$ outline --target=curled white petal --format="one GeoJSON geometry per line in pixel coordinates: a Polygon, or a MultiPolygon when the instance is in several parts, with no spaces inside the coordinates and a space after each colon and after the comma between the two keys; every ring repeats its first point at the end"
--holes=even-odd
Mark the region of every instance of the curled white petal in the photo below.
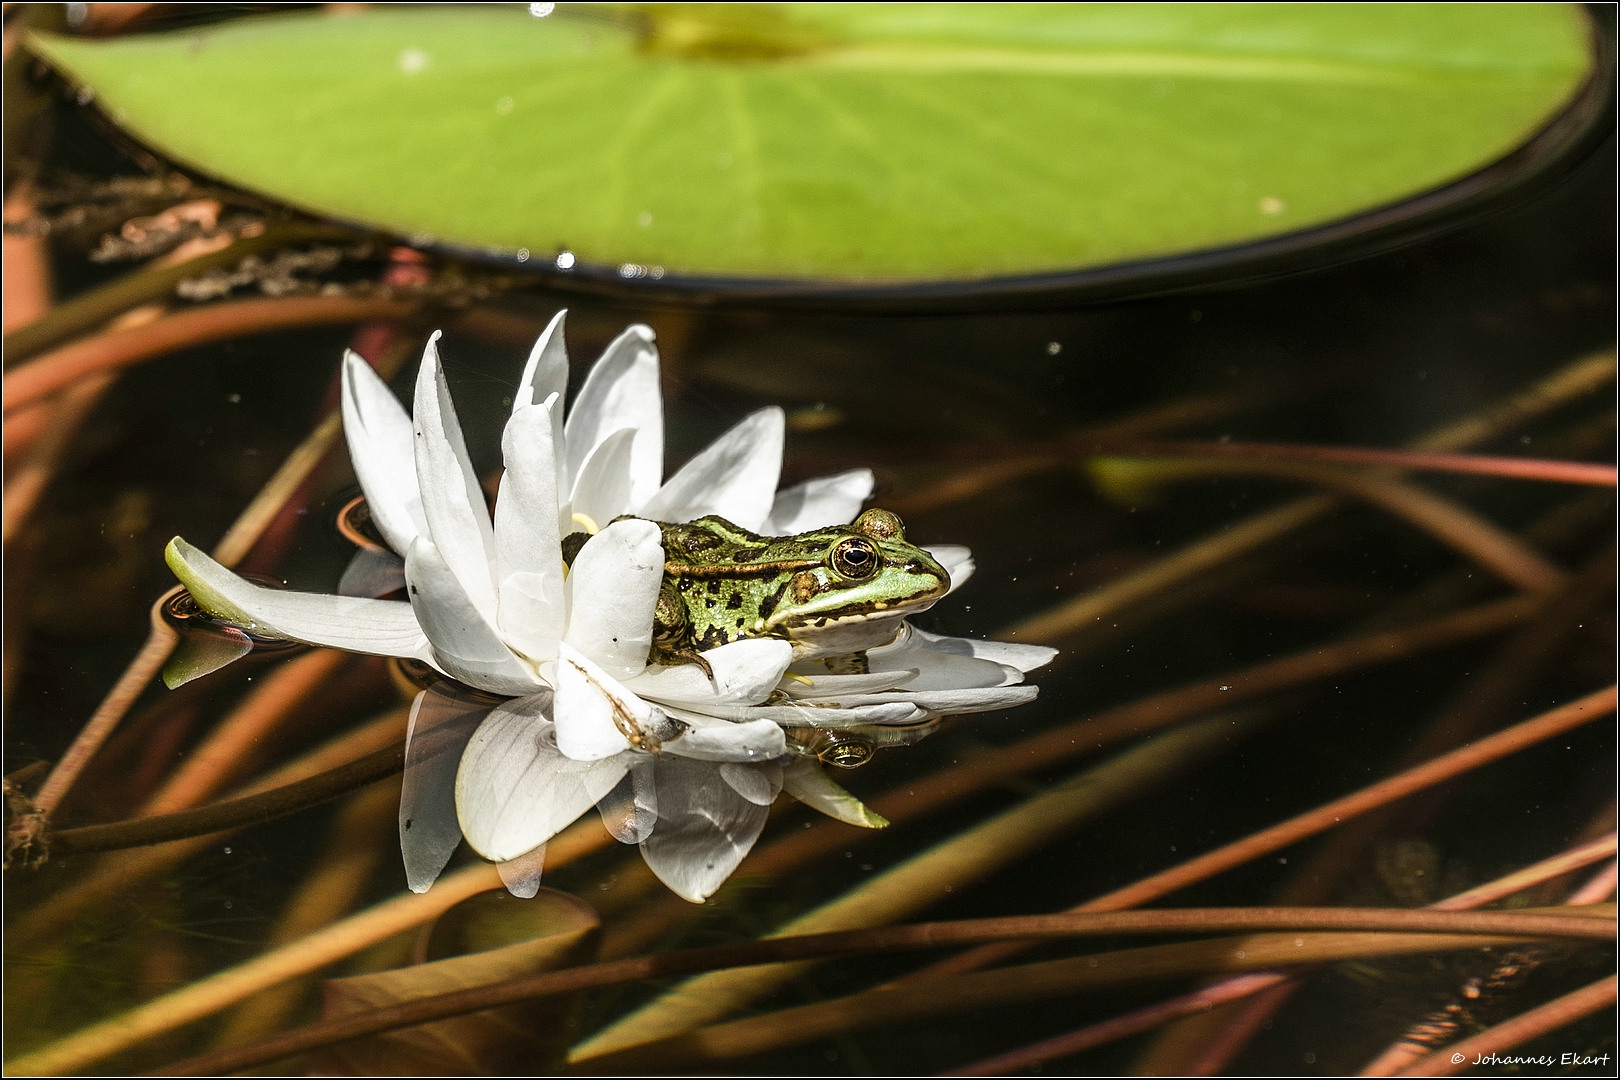
{"type": "Polygon", "coordinates": [[[506,425],[502,440],[505,469],[493,519],[497,558],[496,579],[499,583],[497,625],[504,641],[536,662],[552,659],[565,628],[566,616],[564,578],[557,513],[556,467],[550,407],[540,404],[517,407],[506,425]]]}
{"type": "Polygon", "coordinates": [[[868,667],[875,672],[915,670],[918,674],[904,686],[909,691],[995,687],[1022,682],[1023,675],[1019,669],[977,656],[952,644],[966,639],[947,639],[924,635],[908,623],[895,641],[867,652],[868,667]]]}
{"type": "Polygon", "coordinates": [[[555,666],[557,684],[555,714],[557,744],[564,755],[575,760],[590,761],[609,757],[637,746],[656,749],[665,738],[677,732],[660,711],[619,684],[610,674],[565,643],[555,666]]]}
{"type": "Polygon", "coordinates": [[[716,514],[747,530],[758,530],[770,514],[780,473],[786,416],[780,408],[770,407],[752,413],[692,458],[637,511],[641,515],[658,521],[681,522],[716,514]]]}
{"type": "Polygon", "coordinates": [[[819,699],[833,699],[845,695],[878,692],[905,687],[920,674],[917,669],[903,669],[885,670],[867,674],[835,675],[817,672],[815,664],[797,665],[804,669],[802,673],[790,672],[779,684],[778,688],[794,699],[812,702],[819,699]]]}
{"type": "Polygon", "coordinates": [[[428,534],[447,567],[459,578],[463,591],[486,620],[495,622],[497,610],[497,593],[493,574],[497,564],[495,538],[483,494],[474,472],[438,356],[435,331],[425,348],[414,397],[415,462],[428,534]]]}
{"type": "Polygon", "coordinates": [[[770,807],[783,786],[783,768],[779,760],[756,764],[732,762],[723,763],[719,767],[720,775],[736,792],[755,805],[770,807]]]}
{"type": "Polygon", "coordinates": [[[627,688],[646,698],[701,707],[708,703],[749,705],[764,701],[778,685],[792,658],[792,645],[782,639],[754,638],[739,640],[701,653],[713,672],[713,680],[696,664],[686,663],[669,666],[651,665],[641,674],[624,682],[627,688]]]}
{"type": "Polygon", "coordinates": [[[934,557],[948,573],[950,578],[950,585],[947,595],[963,586],[972,576],[977,566],[969,549],[963,545],[924,545],[924,550],[934,557]]]}
{"type": "Polygon", "coordinates": [[[660,753],[655,760],[660,818],[654,832],[639,846],[645,862],[658,878],[684,899],[700,904],[720,887],[753,846],[765,824],[769,809],[740,795],[713,764],[660,753]]]}
{"type": "Polygon", "coordinates": [[[463,751],[479,724],[492,708],[488,701],[450,684],[432,686],[418,693],[412,707],[408,728],[398,820],[401,852],[408,886],[413,892],[423,893],[433,884],[463,838],[457,811],[455,781],[463,751]]]}
{"type": "Polygon", "coordinates": [[[513,859],[549,840],[612,790],[628,768],[628,762],[618,757],[595,761],[582,768],[566,759],[558,747],[553,725],[547,717],[552,695],[545,693],[503,704],[483,721],[467,746],[455,778],[456,806],[461,828],[471,846],[482,855],[498,862],[513,859]]]}
{"type": "Polygon", "coordinates": [[[432,644],[434,657],[443,671],[473,687],[511,696],[525,696],[545,687],[533,669],[517,658],[503,642],[498,633],[462,589],[460,578],[453,573],[434,544],[420,536],[413,542],[406,559],[407,592],[416,615],[432,644]]]}
{"type": "Polygon", "coordinates": [[[388,386],[365,360],[352,351],[345,351],[341,376],[341,406],[346,440],[355,474],[365,492],[370,516],[390,547],[397,553],[405,553],[414,537],[427,534],[415,464],[414,437],[411,419],[388,386]]]}
{"type": "Polygon", "coordinates": [[[165,550],[167,563],[204,611],[260,635],[366,654],[433,660],[428,639],[410,604],[404,602],[293,592],[261,587],[241,578],[181,538],[175,536],[165,550]]]}
{"type": "MultiPolygon", "coordinates": [[[[630,511],[633,474],[633,453],[636,434],[633,429],[625,428],[611,434],[594,449],[583,464],[574,483],[570,511],[584,515],[601,526],[630,511]]],[[[578,524],[568,531],[578,530],[578,524]]]]}
{"type": "Polygon", "coordinates": [[[632,845],[639,844],[652,834],[656,826],[658,807],[654,760],[650,755],[626,754],[612,760],[628,761],[629,769],[612,791],[598,801],[597,806],[605,826],[619,843],[632,845]]]}
{"type": "Polygon", "coordinates": [[[1051,647],[982,639],[954,637],[936,634],[910,626],[910,637],[915,644],[932,652],[965,655],[1005,665],[1025,674],[1048,663],[1057,655],[1058,650],[1051,647]]]}
{"type": "Polygon", "coordinates": [[[588,457],[604,439],[620,429],[634,429],[631,494],[633,506],[649,499],[662,482],[663,458],[663,419],[658,357],[651,328],[640,324],[629,327],[611,343],[591,369],[565,422],[568,451],[568,482],[562,489],[570,491],[588,457]]]}
{"type": "Polygon", "coordinates": [[[765,718],[741,722],[726,722],[698,714],[685,716],[688,727],[684,734],[663,744],[662,753],[711,762],[757,762],[779,757],[786,753],[786,741],[781,727],[765,718]]]}
{"type": "Polygon", "coordinates": [[[586,543],[575,560],[566,583],[569,620],[565,641],[619,679],[638,675],[644,669],[652,641],[653,613],[663,574],[664,558],[659,529],[652,521],[624,520],[605,528],[586,543]]]}
{"type": "Polygon", "coordinates": [[[860,468],[841,473],[812,479],[782,490],[775,494],[770,514],[759,530],[763,535],[788,536],[829,526],[848,523],[857,516],[866,500],[870,498],[875,484],[875,477],[870,469],[860,468]]]}

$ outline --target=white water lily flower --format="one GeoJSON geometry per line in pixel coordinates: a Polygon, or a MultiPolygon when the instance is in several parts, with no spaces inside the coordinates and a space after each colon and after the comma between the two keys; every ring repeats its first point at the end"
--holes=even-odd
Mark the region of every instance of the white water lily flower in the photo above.
{"type": "MultiPolygon", "coordinates": [[[[342,407],[350,454],[376,528],[396,554],[409,601],[292,593],[253,586],[177,537],[168,550],[170,564],[204,610],[263,636],[423,661],[458,683],[425,690],[413,708],[400,819],[407,878],[414,891],[429,887],[461,839],[500,865],[512,891],[533,895],[544,842],[595,804],[617,839],[639,845],[651,869],[677,893],[698,902],[714,892],[753,845],[781,788],[839,819],[871,826],[883,823],[823,775],[806,749],[825,737],[909,742],[918,725],[940,716],[1002,708],[1034,697],[1022,674],[1052,658],[1052,649],[927,635],[894,617],[856,626],[834,648],[867,653],[867,673],[833,675],[814,651],[774,638],[743,639],[702,653],[710,672],[695,664],[648,666],[654,610],[665,564],[658,521],[683,523],[712,513],[764,535],[787,535],[852,520],[872,491],[871,471],[855,470],[778,492],[784,425],[780,408],[752,413],[663,482],[662,410],[657,355],[649,328],[630,327],[603,352],[564,419],[568,367],[560,312],[530,353],[502,439],[504,473],[492,516],[471,464],[433,338],[425,348],[411,416],[371,368],[351,352],[344,359],[342,407]],[[575,531],[593,533],[565,571],[560,539],[575,531]]],[[[930,548],[958,588],[974,569],[966,548],[930,548]]],[[[390,567],[373,557],[367,575],[387,579],[390,567]]]]}

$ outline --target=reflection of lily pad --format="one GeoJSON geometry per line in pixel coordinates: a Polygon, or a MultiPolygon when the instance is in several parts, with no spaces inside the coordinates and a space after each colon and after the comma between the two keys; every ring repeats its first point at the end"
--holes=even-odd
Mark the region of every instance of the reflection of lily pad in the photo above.
{"type": "Polygon", "coordinates": [[[855,282],[941,281],[1058,272],[1248,242],[1347,217],[1457,179],[1519,146],[1573,97],[1591,67],[1584,18],[1572,6],[1205,6],[675,5],[570,9],[544,18],[517,7],[386,8],[348,17],[299,13],[111,41],[38,38],[35,46],[137,136],[181,162],[316,212],[477,250],[576,255],[579,267],[628,264],[623,272],[855,282]]]}

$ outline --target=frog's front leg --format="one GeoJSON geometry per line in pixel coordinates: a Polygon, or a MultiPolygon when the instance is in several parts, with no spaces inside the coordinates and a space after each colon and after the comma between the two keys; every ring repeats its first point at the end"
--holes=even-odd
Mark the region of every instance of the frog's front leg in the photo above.
{"type": "Polygon", "coordinates": [[[695,648],[691,634],[691,620],[685,603],[678,590],[675,579],[667,577],[662,582],[655,609],[653,625],[653,643],[649,656],[650,663],[668,666],[683,663],[693,663],[699,666],[712,681],[714,674],[709,663],[695,648]]]}

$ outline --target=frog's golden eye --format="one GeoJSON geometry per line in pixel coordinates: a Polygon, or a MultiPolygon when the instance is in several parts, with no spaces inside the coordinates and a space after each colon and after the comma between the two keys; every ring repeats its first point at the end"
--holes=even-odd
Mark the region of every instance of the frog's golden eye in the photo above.
{"type": "Polygon", "coordinates": [[[841,575],[852,580],[863,580],[869,578],[875,574],[880,564],[880,559],[876,550],[869,541],[859,538],[850,538],[840,542],[833,550],[831,558],[832,566],[841,575]]]}

